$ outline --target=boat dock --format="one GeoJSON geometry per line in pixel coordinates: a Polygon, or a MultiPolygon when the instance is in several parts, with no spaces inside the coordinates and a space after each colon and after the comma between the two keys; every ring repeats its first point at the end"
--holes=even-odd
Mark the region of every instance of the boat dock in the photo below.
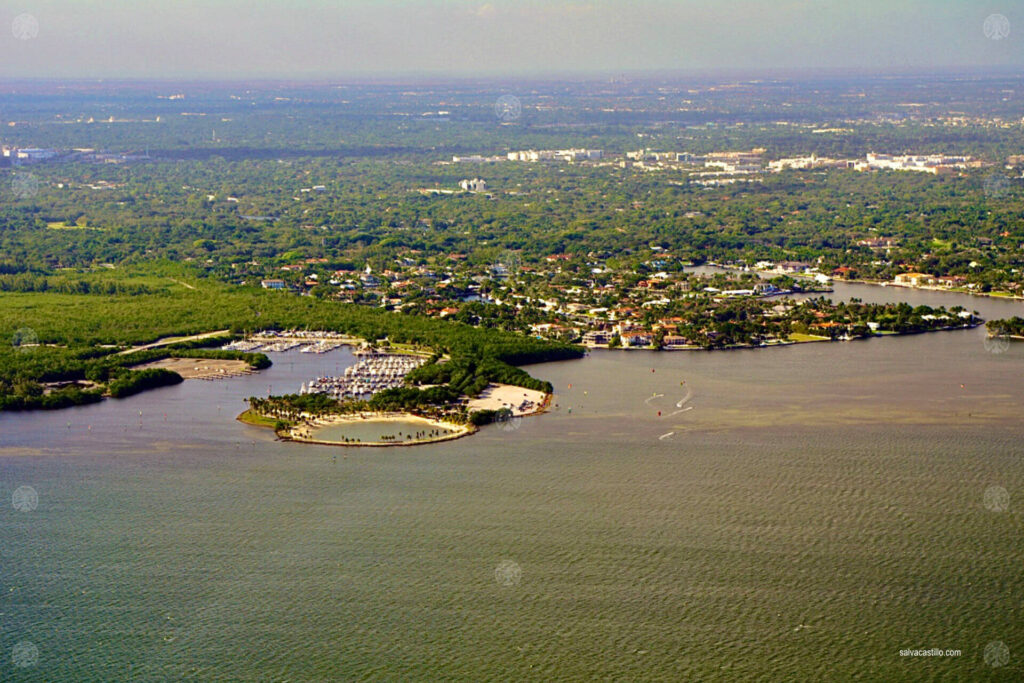
{"type": "Polygon", "coordinates": [[[425,363],[425,358],[407,355],[374,353],[365,357],[345,370],[342,376],[317,377],[307,385],[303,384],[300,394],[315,393],[327,394],[336,399],[348,399],[365,397],[386,389],[401,387],[407,374],[425,363]]]}
{"type": "Polygon", "coordinates": [[[262,331],[244,339],[225,345],[223,349],[247,352],[285,352],[297,349],[302,353],[310,353],[323,354],[345,345],[360,344],[361,340],[340,333],[325,331],[289,330],[280,332],[274,331],[262,331]]]}

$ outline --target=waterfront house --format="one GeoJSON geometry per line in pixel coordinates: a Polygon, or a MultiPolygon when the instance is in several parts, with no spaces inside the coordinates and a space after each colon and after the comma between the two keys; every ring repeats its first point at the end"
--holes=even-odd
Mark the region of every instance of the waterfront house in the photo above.
{"type": "Polygon", "coordinates": [[[916,287],[926,285],[934,284],[935,278],[931,275],[923,273],[913,272],[899,274],[895,276],[895,284],[916,287]]]}
{"type": "Polygon", "coordinates": [[[646,332],[631,332],[620,335],[623,346],[638,347],[643,347],[650,346],[653,341],[653,335],[646,332]]]}
{"type": "Polygon", "coordinates": [[[939,276],[936,280],[938,284],[947,287],[952,287],[963,286],[966,282],[966,277],[955,275],[949,276],[939,276]]]}
{"type": "Polygon", "coordinates": [[[664,347],[668,349],[677,348],[690,344],[687,338],[679,335],[665,335],[662,342],[664,347]]]}
{"type": "Polygon", "coordinates": [[[777,270],[784,273],[801,273],[805,272],[811,268],[811,265],[807,263],[795,261],[783,261],[778,264],[777,270]]]}

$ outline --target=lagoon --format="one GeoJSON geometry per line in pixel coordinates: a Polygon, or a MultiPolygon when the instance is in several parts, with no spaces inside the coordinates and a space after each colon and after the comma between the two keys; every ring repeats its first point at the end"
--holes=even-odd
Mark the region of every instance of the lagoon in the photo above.
{"type": "Polygon", "coordinates": [[[369,417],[365,419],[353,418],[342,423],[326,425],[312,428],[309,438],[313,440],[339,443],[355,440],[366,443],[404,443],[409,441],[439,438],[456,434],[461,432],[423,419],[397,417],[393,418],[383,418],[369,417]]]}

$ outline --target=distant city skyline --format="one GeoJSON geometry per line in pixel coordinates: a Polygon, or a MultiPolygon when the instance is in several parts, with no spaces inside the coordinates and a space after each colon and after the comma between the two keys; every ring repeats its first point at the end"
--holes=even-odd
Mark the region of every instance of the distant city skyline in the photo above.
{"type": "Polygon", "coordinates": [[[479,77],[625,73],[660,71],[788,71],[808,69],[901,70],[960,68],[1024,68],[1024,6],[1010,2],[909,0],[844,2],[804,0],[753,1],[651,0],[640,2],[537,0],[425,0],[250,2],[235,0],[153,2],[149,0],[5,2],[0,15],[0,78],[273,78],[296,79],[421,76],[479,77]]]}

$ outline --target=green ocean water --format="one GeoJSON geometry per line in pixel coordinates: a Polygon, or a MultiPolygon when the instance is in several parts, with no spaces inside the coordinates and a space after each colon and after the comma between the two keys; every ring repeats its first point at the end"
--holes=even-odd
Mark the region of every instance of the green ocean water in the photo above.
{"type": "MultiPolygon", "coordinates": [[[[269,432],[234,422],[244,396],[287,388],[349,362],[348,353],[279,355],[266,373],[227,382],[194,382],[67,412],[0,416],[0,679],[52,681],[609,680],[1019,680],[1024,677],[1024,395],[1024,346],[988,354],[977,330],[892,339],[723,353],[599,352],[584,360],[529,368],[555,384],[557,409],[506,431],[493,426],[465,439],[413,448],[345,449],[276,442],[269,432]],[[11,503],[15,490],[26,485],[39,496],[35,509],[16,510],[11,503]],[[960,649],[959,657],[904,657],[900,649],[960,649]],[[1007,507],[987,494],[994,486],[1007,492],[1007,507]],[[1003,643],[1009,655],[1003,667],[992,656],[1003,643]]],[[[1021,304],[970,301],[1002,310],[1021,304]]]]}

